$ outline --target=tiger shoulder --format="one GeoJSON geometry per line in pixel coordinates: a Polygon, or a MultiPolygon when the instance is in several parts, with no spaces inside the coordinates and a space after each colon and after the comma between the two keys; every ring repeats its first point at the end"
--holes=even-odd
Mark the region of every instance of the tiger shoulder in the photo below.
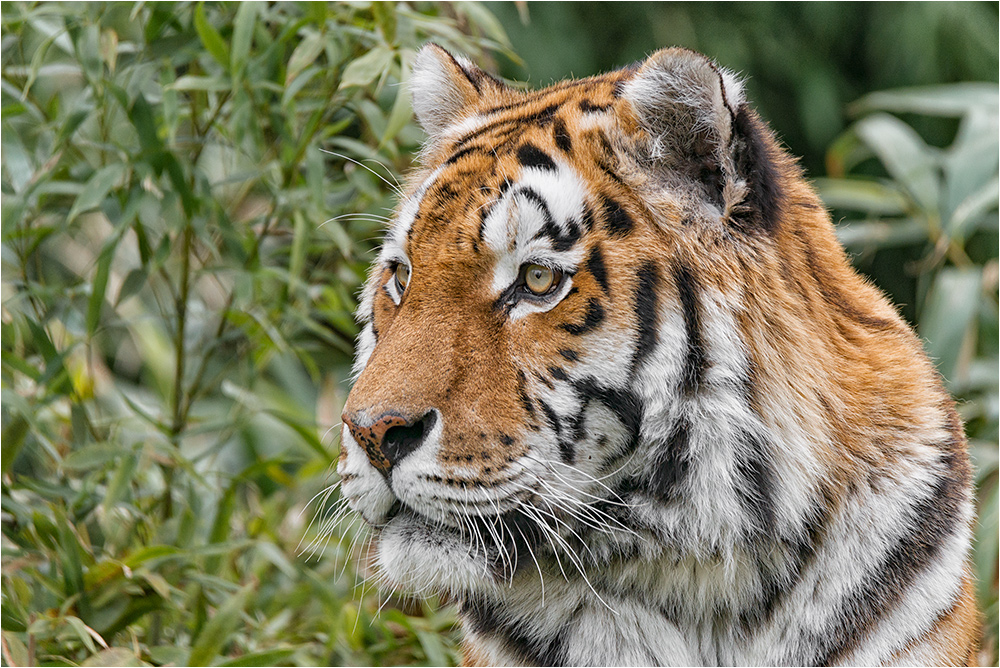
{"type": "Polygon", "coordinates": [[[497,665],[966,665],[975,660],[980,631],[969,558],[974,508],[964,428],[917,336],[881,293],[853,270],[818,196],[746,100],[741,79],[698,53],[675,48],[657,52],[634,67],[533,91],[518,90],[433,44],[416,57],[410,86],[414,110],[428,137],[362,294],[355,383],[345,404],[339,465],[343,498],[372,528],[379,577],[403,592],[446,595],[458,601],[467,663],[497,665]]]}

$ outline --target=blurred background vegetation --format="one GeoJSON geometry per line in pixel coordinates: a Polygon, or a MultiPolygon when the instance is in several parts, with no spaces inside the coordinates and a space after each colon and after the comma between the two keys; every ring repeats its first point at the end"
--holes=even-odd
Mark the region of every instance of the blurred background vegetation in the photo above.
{"type": "Polygon", "coordinates": [[[421,140],[402,87],[417,47],[429,38],[532,86],[618,67],[670,43],[699,49],[747,76],[750,97],[815,179],[858,266],[886,289],[924,338],[967,422],[980,497],[975,564],[987,631],[982,661],[997,662],[998,263],[997,3],[278,3],[8,3],[2,5],[2,658],[4,664],[309,665],[448,664],[457,660],[454,611],[435,602],[404,601],[363,585],[366,537],[348,521],[325,540],[337,495],[327,495],[338,446],[335,435],[353,351],[355,297],[394,201],[389,184],[405,172],[421,140]]]}

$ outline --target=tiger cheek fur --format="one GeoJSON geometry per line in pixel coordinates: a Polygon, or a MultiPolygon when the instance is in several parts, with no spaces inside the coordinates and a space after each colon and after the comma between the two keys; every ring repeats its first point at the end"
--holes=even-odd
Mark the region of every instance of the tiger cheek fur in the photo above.
{"type": "Polygon", "coordinates": [[[430,136],[362,296],[355,384],[345,405],[339,473],[346,502],[374,527],[378,572],[394,587],[419,594],[445,593],[459,600],[468,662],[491,664],[965,664],[975,656],[978,622],[968,561],[972,513],[969,467],[962,425],[919,341],[881,294],[853,271],[814,192],[744,99],[740,79],[693,51],[667,48],[635,67],[534,92],[515,91],[462,59],[430,44],[417,55],[411,85],[415,112],[430,136]]]}

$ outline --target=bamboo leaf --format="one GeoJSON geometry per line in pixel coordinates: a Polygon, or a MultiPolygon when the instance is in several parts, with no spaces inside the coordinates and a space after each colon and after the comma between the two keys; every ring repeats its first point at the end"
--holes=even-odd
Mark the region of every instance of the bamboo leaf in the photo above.
{"type": "Polygon", "coordinates": [[[859,115],[877,110],[899,112],[906,112],[942,116],[962,116],[974,107],[998,108],[998,92],[997,83],[962,82],[950,84],[938,84],[933,86],[906,88],[877,92],[866,95],[851,105],[849,110],[852,115],[859,115]]]}
{"type": "Polygon", "coordinates": [[[188,666],[209,666],[220,653],[228,641],[232,632],[239,623],[243,608],[254,588],[253,584],[245,586],[226,600],[204,626],[193,645],[188,660],[188,666]]]}
{"type": "Polygon", "coordinates": [[[205,16],[205,2],[199,2],[195,9],[194,20],[196,30],[205,48],[212,57],[228,71],[230,64],[230,58],[227,46],[221,35],[205,16]]]}
{"type": "Polygon", "coordinates": [[[258,4],[253,2],[244,2],[239,4],[236,14],[232,41],[231,72],[234,77],[240,73],[246,64],[249,55],[252,42],[254,28],[256,24],[259,8],[258,4]]]}
{"type": "Polygon", "coordinates": [[[99,323],[110,273],[111,262],[114,258],[116,246],[115,239],[112,239],[105,247],[98,258],[95,274],[92,280],[91,293],[88,303],[87,318],[86,322],[88,336],[93,336],[99,323]]]}
{"type": "Polygon", "coordinates": [[[908,190],[910,195],[927,211],[937,211],[940,194],[940,182],[932,152],[920,136],[908,125],[895,117],[882,113],[875,113],[857,122],[853,129],[877,155],[891,176],[908,190]]]}
{"type": "Polygon", "coordinates": [[[349,64],[345,69],[341,78],[340,89],[352,86],[366,86],[370,84],[382,75],[392,62],[393,52],[386,46],[380,45],[373,48],[367,53],[349,64]]]}
{"type": "Polygon", "coordinates": [[[928,355],[936,362],[939,370],[949,384],[957,380],[957,367],[964,341],[977,313],[982,289],[982,272],[981,268],[965,269],[946,267],[940,271],[931,288],[918,325],[918,331],[925,340],[928,355]]]}
{"type": "Polygon", "coordinates": [[[97,208],[115,185],[120,182],[124,175],[126,167],[123,163],[116,162],[108,165],[96,171],[88,180],[82,191],[75,201],[67,217],[67,223],[73,222],[79,214],[97,208]]]}

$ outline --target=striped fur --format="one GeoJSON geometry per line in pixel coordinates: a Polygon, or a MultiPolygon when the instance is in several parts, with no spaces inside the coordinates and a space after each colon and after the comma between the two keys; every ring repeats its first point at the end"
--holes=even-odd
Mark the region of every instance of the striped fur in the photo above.
{"type": "Polygon", "coordinates": [[[962,425],[919,341],[882,295],[852,270],[820,201],[746,101],[739,80],[695,52],[665,49],[635,67],[534,92],[517,91],[432,44],[419,53],[413,75],[414,108],[430,137],[363,294],[355,383],[345,407],[340,468],[344,498],[376,529],[379,572],[391,585],[414,593],[445,593],[460,601],[468,663],[617,665],[780,664],[968,664],[976,654],[978,625],[968,564],[972,514],[970,474],[962,425]],[[553,269],[553,286],[540,297],[526,288],[523,272],[530,264],[553,269]]]}

